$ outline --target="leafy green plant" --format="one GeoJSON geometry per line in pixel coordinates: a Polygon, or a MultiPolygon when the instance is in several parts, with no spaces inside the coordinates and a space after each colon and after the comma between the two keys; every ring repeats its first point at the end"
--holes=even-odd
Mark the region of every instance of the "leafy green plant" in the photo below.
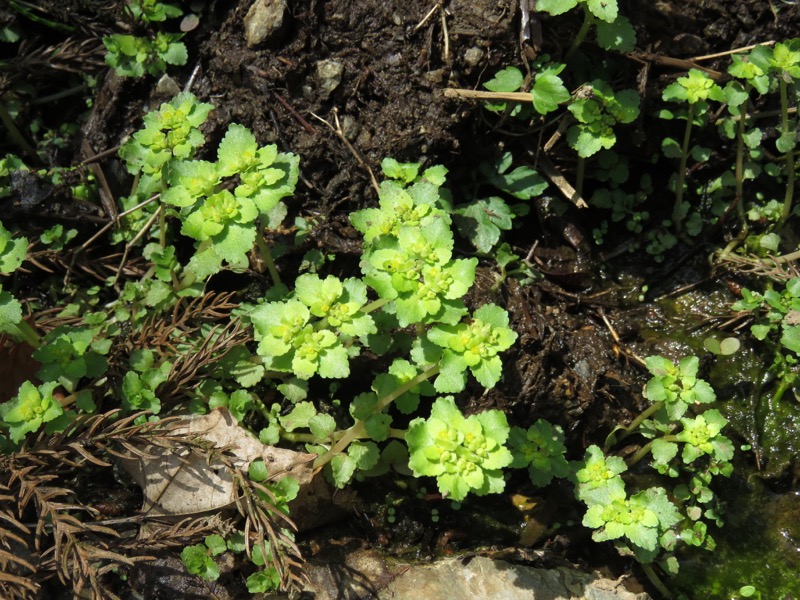
{"type": "MultiPolygon", "coordinates": [[[[533,66],[536,70],[532,83],[530,91],[532,106],[539,115],[546,115],[558,109],[558,107],[570,100],[570,94],[560,76],[566,65],[562,63],[549,63],[549,56],[543,55],[533,66]]],[[[516,92],[522,89],[525,80],[521,71],[517,67],[509,66],[496,73],[492,79],[484,83],[484,87],[493,92],[516,92]]],[[[530,113],[528,106],[523,104],[517,104],[511,109],[509,114],[514,117],[523,118],[527,117],[530,113]]],[[[508,104],[504,102],[491,102],[486,104],[487,110],[499,113],[505,113],[508,109],[508,104]]]]}
{"type": "Polygon", "coordinates": [[[185,547],[181,553],[181,559],[190,573],[201,577],[210,581],[216,581],[220,575],[219,567],[212,558],[223,553],[228,550],[225,540],[218,534],[213,534],[206,537],[204,543],[185,547]]]}
{"type": "MultiPolygon", "coordinates": [[[[210,581],[216,581],[220,576],[219,564],[213,559],[229,551],[235,554],[247,552],[251,563],[259,569],[250,574],[246,580],[248,591],[253,594],[279,590],[281,583],[281,577],[274,564],[270,548],[265,544],[255,544],[251,547],[245,538],[246,532],[235,531],[225,538],[218,534],[212,534],[205,537],[204,543],[185,547],[181,553],[181,559],[189,572],[210,581]]],[[[255,484],[257,492],[273,509],[288,514],[288,502],[296,498],[299,488],[298,481],[291,477],[284,477],[276,481],[271,481],[266,465],[262,459],[252,461],[248,468],[248,475],[255,484]]],[[[282,533],[291,539],[291,533],[283,528],[282,533]]]]}
{"type": "Polygon", "coordinates": [[[455,501],[461,501],[471,492],[481,495],[501,492],[505,485],[501,470],[512,463],[512,454],[504,445],[509,434],[509,428],[504,413],[495,410],[487,411],[464,418],[451,397],[438,398],[432,407],[429,419],[416,419],[411,422],[406,437],[410,453],[409,465],[416,476],[436,476],[440,492],[455,501]]]}
{"type": "MultiPolygon", "coordinates": [[[[527,430],[512,428],[508,441],[513,457],[511,467],[528,468],[532,482],[538,486],[548,485],[554,478],[570,477],[574,481],[576,497],[587,506],[582,523],[592,529],[595,541],[613,541],[621,552],[635,555],[653,582],[664,593],[666,589],[651,563],[658,559],[661,567],[672,574],[678,567],[674,554],[677,542],[714,549],[714,541],[708,530],[708,522],[721,526],[720,510],[710,486],[714,476],[728,476],[732,473],[733,444],[721,432],[728,422],[715,408],[690,417],[684,416],[690,407],[713,401],[716,397],[708,384],[697,376],[698,363],[696,357],[687,357],[676,365],[664,357],[655,356],[647,358],[647,366],[653,376],[647,383],[644,394],[654,403],[626,427],[621,426],[611,434],[604,449],[594,444],[588,447],[582,460],[571,465],[566,461],[562,430],[541,419],[527,430]],[[649,456],[649,466],[663,476],[680,480],[671,492],[661,486],[642,486],[652,483],[652,478],[632,473],[629,468],[649,456]],[[634,433],[650,439],[637,453],[625,459],[609,453],[613,445],[634,433]]],[[[427,448],[437,442],[426,439],[427,448]]]]}
{"type": "Polygon", "coordinates": [[[593,26],[597,27],[597,40],[599,45],[605,49],[626,52],[633,51],[636,40],[636,34],[628,19],[620,14],[617,0],[537,0],[536,9],[556,16],[567,12],[580,5],[584,12],[584,21],[567,53],[567,60],[580,46],[593,26]]]}
{"type": "MultiPolygon", "coordinates": [[[[146,74],[157,76],[163,74],[169,65],[181,66],[186,64],[188,57],[186,46],[181,40],[183,34],[158,31],[147,37],[124,34],[113,34],[103,37],[102,41],[107,50],[105,61],[120,77],[142,77],[146,74]]],[[[126,8],[132,20],[144,23],[161,22],[183,15],[183,11],[178,5],[161,3],[157,0],[130,0],[126,8]]]]}
{"type": "MultiPolygon", "coordinates": [[[[0,284],[0,333],[5,333],[20,341],[25,341],[34,348],[39,345],[39,335],[23,318],[22,306],[16,298],[0,284]]],[[[0,222],[0,275],[10,275],[19,268],[25,259],[29,243],[27,238],[21,237],[15,239],[12,233],[0,222]]]]}
{"type": "Polygon", "coordinates": [[[189,58],[185,45],[180,41],[184,34],[157,32],[152,40],[147,38],[124,34],[112,34],[103,38],[103,43],[107,50],[105,61],[120,77],[141,77],[146,74],[157,76],[166,72],[168,65],[184,66],[189,58]]]}
{"type": "Polygon", "coordinates": [[[576,124],[570,127],[567,133],[569,145],[578,152],[579,157],[586,158],[593,155],[602,149],[611,149],[616,142],[616,136],[613,129],[614,125],[631,123],[638,117],[640,102],[638,93],[631,89],[614,92],[604,80],[595,80],[587,84],[568,107],[569,110],[576,119],[576,124]]]}
{"type": "Polygon", "coordinates": [[[53,393],[58,384],[54,382],[49,382],[37,387],[27,380],[20,386],[18,394],[11,401],[0,406],[0,415],[4,425],[8,427],[9,435],[12,442],[18,445],[27,433],[38,431],[41,426],[52,422],[63,415],[64,411],[58,400],[54,397],[53,393]]]}
{"type": "Polygon", "coordinates": [[[768,344],[771,348],[773,362],[770,369],[780,380],[773,396],[773,402],[779,402],[786,390],[790,389],[797,379],[797,368],[800,352],[800,327],[797,323],[797,315],[800,310],[800,278],[792,278],[786,283],[782,292],[770,288],[762,294],[745,288],[742,289],[742,298],[731,306],[733,310],[751,312],[756,320],[750,328],[753,337],[768,344]]]}
{"type": "Polygon", "coordinates": [[[508,442],[512,452],[513,460],[510,466],[514,468],[527,468],[531,480],[534,485],[542,487],[547,485],[555,478],[564,478],[570,474],[570,466],[565,457],[564,433],[560,426],[554,425],[543,419],[539,419],[526,430],[518,427],[513,427],[510,432],[508,442]]]}
{"type": "Polygon", "coordinates": [[[489,254],[500,240],[502,231],[511,231],[514,218],[527,214],[529,208],[524,204],[509,205],[504,197],[527,201],[540,196],[549,185],[537,171],[526,165],[519,165],[512,169],[514,161],[511,152],[505,152],[493,163],[487,162],[481,163],[470,187],[464,187],[465,204],[450,208],[455,223],[462,236],[468,239],[481,252],[489,254]],[[483,190],[488,187],[493,194],[487,198],[483,190]],[[496,195],[497,191],[506,197],[496,195]]]}
{"type": "MultiPolygon", "coordinates": [[[[776,43],[774,47],[764,46],[759,46],[752,50],[749,57],[750,62],[768,76],[772,76],[773,85],[777,84],[779,90],[781,107],[781,123],[779,129],[780,135],[776,142],[776,147],[785,157],[784,171],[786,175],[786,190],[781,217],[781,221],[785,222],[792,210],[795,178],[795,161],[793,151],[797,144],[796,136],[797,122],[790,116],[789,105],[789,89],[790,84],[800,79],[800,40],[795,39],[782,43],[776,43]]],[[[749,79],[755,82],[759,74],[755,74],[749,79]]]]}
{"type": "Polygon", "coordinates": [[[723,90],[705,72],[695,69],[690,69],[687,75],[678,79],[665,88],[661,98],[665,101],[684,102],[688,105],[685,111],[679,113],[663,110],[660,117],[667,119],[680,118],[686,121],[682,143],[668,137],[662,141],[662,150],[667,157],[680,159],[675,184],[675,202],[672,214],[673,223],[677,231],[681,230],[683,221],[688,214],[689,206],[683,202],[686,168],[689,157],[693,156],[697,160],[707,160],[709,150],[698,146],[690,147],[693,126],[698,123],[702,124],[702,119],[709,109],[708,100],[720,102],[724,100],[723,90]]]}

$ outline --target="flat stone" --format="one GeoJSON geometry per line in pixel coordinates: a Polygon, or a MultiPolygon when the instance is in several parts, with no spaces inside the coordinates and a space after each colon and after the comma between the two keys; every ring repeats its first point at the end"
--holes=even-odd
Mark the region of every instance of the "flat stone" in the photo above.
{"type": "Polygon", "coordinates": [[[394,580],[378,597],[382,600],[413,600],[443,598],[487,598],[509,600],[574,600],[580,598],[588,600],[648,600],[650,595],[630,593],[615,582],[596,575],[583,573],[565,568],[541,569],[517,565],[484,557],[475,557],[470,560],[462,559],[447,559],[438,561],[430,565],[413,567],[394,580]]]}
{"type": "Polygon", "coordinates": [[[407,564],[382,557],[377,551],[360,549],[353,552],[344,552],[335,558],[332,554],[309,565],[309,576],[312,583],[307,591],[313,592],[316,600],[353,600],[367,597],[379,600],[479,600],[652,600],[647,593],[636,594],[628,591],[619,583],[596,574],[588,574],[562,567],[553,569],[538,569],[484,557],[442,559],[426,564],[407,564]]]}

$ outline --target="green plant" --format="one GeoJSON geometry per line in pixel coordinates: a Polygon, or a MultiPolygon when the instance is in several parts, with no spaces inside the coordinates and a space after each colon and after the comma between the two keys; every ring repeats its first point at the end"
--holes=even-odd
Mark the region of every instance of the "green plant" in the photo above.
{"type": "Polygon", "coordinates": [[[555,478],[564,478],[570,474],[570,466],[565,457],[564,433],[560,426],[554,425],[543,419],[539,419],[526,430],[518,427],[513,427],[510,432],[508,442],[513,455],[512,468],[527,468],[531,480],[534,485],[542,487],[547,485],[555,478]]]}
{"type": "Polygon", "coordinates": [[[501,470],[512,463],[512,454],[504,445],[509,434],[509,428],[504,414],[496,410],[487,411],[465,418],[456,406],[451,396],[435,400],[429,419],[418,418],[411,422],[406,436],[410,456],[409,465],[416,476],[435,476],[441,493],[455,501],[461,501],[471,492],[481,495],[500,492],[506,487],[501,470]]]}
{"type": "Polygon", "coordinates": [[[536,9],[556,16],[568,12],[580,4],[584,12],[584,21],[567,53],[567,61],[584,41],[588,33],[594,25],[597,29],[597,40],[599,45],[605,49],[626,52],[633,51],[636,40],[636,34],[628,19],[620,14],[617,0],[537,0],[536,9]]]}
{"type": "Polygon", "coordinates": [[[491,250],[499,243],[502,231],[511,231],[514,218],[528,213],[529,209],[526,204],[517,204],[509,206],[505,198],[528,201],[541,195],[548,187],[547,183],[536,170],[524,164],[511,168],[514,161],[511,152],[505,152],[495,162],[482,162],[469,187],[464,187],[465,204],[449,208],[460,234],[469,240],[481,253],[491,254],[491,250]],[[487,187],[493,195],[487,197],[484,191],[487,187]],[[504,195],[498,196],[497,191],[504,195]]]}
{"type": "Polygon", "coordinates": [[[762,294],[745,288],[742,289],[742,298],[731,306],[733,310],[751,312],[756,320],[750,329],[752,336],[770,347],[773,360],[770,370],[780,380],[773,396],[773,402],[779,402],[786,390],[790,389],[797,379],[797,368],[800,352],[800,325],[796,324],[796,316],[800,310],[800,278],[793,278],[786,282],[782,292],[770,288],[762,294]]]}
{"type": "Polygon", "coordinates": [[[577,122],[566,132],[569,145],[578,152],[579,157],[586,158],[595,154],[602,149],[611,149],[616,142],[616,136],[613,129],[614,125],[631,123],[638,117],[640,102],[638,93],[631,89],[614,92],[604,80],[595,80],[585,85],[568,107],[577,122]]]}
{"type": "MultiPolygon", "coordinates": [[[[127,34],[113,34],[103,37],[102,41],[107,50],[104,62],[113,68],[120,77],[141,77],[147,74],[155,76],[163,74],[169,65],[181,66],[186,64],[188,57],[186,46],[181,40],[183,34],[158,31],[150,36],[144,37],[127,34]]],[[[153,0],[130,0],[127,6],[127,10],[133,20],[144,23],[159,22],[180,16],[184,13],[181,8],[172,4],[166,4],[153,0]]]]}
{"type": "Polygon", "coordinates": [[[54,382],[48,382],[38,387],[27,381],[20,386],[18,394],[9,402],[0,406],[0,416],[3,422],[8,428],[11,441],[17,445],[28,433],[38,431],[41,426],[52,422],[63,415],[64,411],[58,400],[52,395],[58,384],[54,382]]]}
{"type": "MultiPolygon", "coordinates": [[[[35,348],[39,343],[39,335],[23,318],[22,306],[16,298],[0,284],[0,332],[10,335],[16,339],[25,341],[35,348]]],[[[12,233],[0,223],[0,275],[10,275],[19,268],[25,259],[29,243],[27,238],[21,237],[15,239],[12,233]]]]}
{"type": "Polygon", "coordinates": [[[124,34],[112,34],[103,38],[103,43],[107,50],[105,61],[120,77],[141,77],[147,74],[155,76],[163,74],[169,65],[181,66],[186,64],[188,55],[185,45],[180,40],[184,34],[157,32],[153,39],[124,34]]]}
{"type": "MultiPolygon", "coordinates": [[[[786,176],[786,189],[780,221],[785,222],[791,213],[793,202],[795,171],[794,149],[797,145],[796,134],[796,121],[790,116],[789,105],[789,85],[800,79],[800,40],[795,39],[782,43],[778,43],[773,47],[759,46],[752,50],[749,57],[750,62],[764,74],[772,76],[772,81],[776,83],[779,90],[781,107],[781,123],[779,129],[780,135],[776,142],[776,147],[785,157],[784,172],[786,176]]],[[[755,74],[749,79],[755,82],[759,74],[755,74]]]]}
{"type": "MultiPolygon", "coordinates": [[[[539,115],[546,115],[558,109],[559,106],[569,101],[570,95],[559,74],[567,67],[562,63],[549,63],[549,56],[544,55],[533,66],[536,70],[532,83],[530,91],[532,106],[539,115]]],[[[517,67],[509,66],[497,72],[493,78],[484,83],[484,87],[493,92],[503,93],[508,92],[516,92],[522,89],[525,80],[521,71],[517,67]]],[[[530,112],[526,104],[517,104],[510,111],[511,117],[526,118],[530,112]]],[[[486,104],[487,110],[499,113],[505,113],[508,109],[508,104],[503,102],[492,102],[486,104]]]]}
{"type": "MultiPolygon", "coordinates": [[[[220,576],[219,567],[214,558],[229,551],[235,554],[247,553],[251,563],[259,569],[250,574],[246,580],[248,591],[253,594],[274,591],[281,588],[281,576],[274,563],[270,547],[265,543],[250,544],[246,537],[247,532],[235,531],[225,538],[217,533],[205,536],[204,543],[185,547],[181,553],[181,559],[189,572],[210,581],[216,581],[220,576]]],[[[255,487],[257,495],[270,506],[272,511],[288,514],[288,503],[297,497],[299,486],[297,480],[291,477],[285,477],[273,482],[263,459],[258,459],[251,462],[248,468],[248,475],[255,487]]],[[[282,534],[291,540],[292,534],[283,527],[282,534]]]]}
{"type": "Polygon", "coordinates": [[[682,143],[668,137],[662,141],[662,150],[667,157],[680,159],[675,184],[675,201],[672,213],[672,220],[677,232],[681,231],[683,220],[688,216],[689,206],[684,200],[686,166],[690,155],[699,161],[707,160],[709,150],[700,146],[690,147],[692,129],[695,124],[702,124],[702,119],[709,109],[708,100],[720,102],[724,100],[723,90],[704,72],[691,68],[687,75],[678,79],[665,88],[661,98],[665,101],[685,102],[688,106],[684,112],[676,113],[665,110],[661,112],[661,117],[667,119],[681,118],[686,121],[682,143]]]}

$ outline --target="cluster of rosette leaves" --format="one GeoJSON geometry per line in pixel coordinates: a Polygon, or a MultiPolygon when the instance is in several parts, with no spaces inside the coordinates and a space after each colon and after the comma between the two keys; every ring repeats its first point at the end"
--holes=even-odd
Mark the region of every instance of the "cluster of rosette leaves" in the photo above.
{"type": "Polygon", "coordinates": [[[257,352],[267,372],[285,373],[302,382],[314,376],[340,379],[350,376],[349,361],[365,348],[381,354],[400,349],[399,338],[410,338],[410,360],[395,358],[388,372],[377,375],[370,391],[353,398],[350,412],[355,424],[343,432],[334,431],[331,423],[305,403],[297,404],[291,419],[276,417],[276,429],[297,428],[297,416],[315,435],[315,450],[323,456],[336,485],[344,486],[356,470],[374,470],[380,454],[376,444],[392,437],[405,438],[408,450],[406,463],[417,476],[436,476],[442,494],[461,501],[470,491],[481,495],[503,489],[502,468],[511,464],[511,453],[505,445],[510,429],[503,414],[495,410],[464,418],[451,397],[435,400],[430,418],[414,418],[407,432],[391,429],[390,405],[407,415],[420,408],[420,396],[463,391],[469,372],[485,387],[493,387],[502,377],[501,353],[510,348],[516,339],[505,310],[493,304],[484,305],[470,314],[462,299],[474,283],[477,259],[455,257],[450,215],[440,207],[440,189],[446,171],[439,167],[422,172],[391,160],[384,167],[399,176],[380,185],[379,206],[351,214],[352,223],[364,236],[361,279],[302,274],[280,299],[257,304],[249,313],[258,345],[257,352]],[[437,428],[448,427],[448,447],[427,444],[429,437],[445,443],[437,428]]]}
{"type": "Polygon", "coordinates": [[[188,266],[195,279],[203,279],[220,270],[223,264],[240,268],[248,266],[247,254],[256,243],[260,224],[269,223],[280,201],[293,193],[299,176],[299,159],[295,154],[279,152],[275,145],[259,146],[254,135],[243,125],[230,124],[217,149],[217,160],[213,162],[193,158],[206,139],[199,129],[214,106],[199,101],[191,93],[182,93],[144,117],[144,128],[136,132],[120,149],[120,155],[126,162],[129,171],[138,177],[135,200],[143,200],[152,194],[161,193],[161,201],[181,222],[181,233],[197,241],[196,250],[188,266]]]}

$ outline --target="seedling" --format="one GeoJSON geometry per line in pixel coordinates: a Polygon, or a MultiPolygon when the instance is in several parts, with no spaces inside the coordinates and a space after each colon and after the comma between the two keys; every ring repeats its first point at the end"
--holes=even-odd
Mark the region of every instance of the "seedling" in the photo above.
{"type": "Polygon", "coordinates": [[[706,114],[709,108],[708,101],[713,100],[721,103],[725,98],[722,90],[706,73],[692,68],[685,77],[679,78],[665,89],[662,95],[664,101],[686,102],[687,106],[685,113],[674,114],[669,111],[662,111],[662,118],[681,118],[686,120],[683,139],[681,144],[671,138],[665,138],[662,143],[663,152],[668,157],[680,159],[675,186],[675,202],[672,214],[672,220],[676,230],[680,233],[684,219],[688,216],[689,206],[683,202],[686,168],[689,156],[693,156],[697,160],[708,160],[708,150],[700,147],[690,148],[692,129],[696,122],[706,114]]]}
{"type": "Polygon", "coordinates": [[[633,51],[636,40],[635,31],[626,17],[620,15],[617,0],[537,0],[536,9],[556,16],[567,12],[580,4],[584,12],[584,19],[583,23],[566,55],[567,61],[581,45],[585,39],[592,26],[597,26],[597,40],[599,45],[605,49],[626,52],[633,51]]]}
{"type": "Polygon", "coordinates": [[[416,476],[436,476],[440,492],[455,501],[461,501],[471,492],[481,495],[500,492],[506,487],[501,470],[512,463],[512,455],[504,445],[510,431],[505,416],[501,411],[493,410],[464,418],[451,397],[438,399],[434,404],[429,419],[416,419],[411,422],[406,437],[410,455],[409,465],[416,476]]]}
{"type": "MultiPolygon", "coordinates": [[[[104,61],[115,70],[118,76],[140,78],[146,74],[156,76],[163,74],[169,65],[181,66],[186,64],[188,57],[186,46],[181,40],[183,34],[158,31],[151,37],[143,37],[126,34],[114,34],[104,37],[102,41],[108,51],[104,61]]],[[[127,11],[133,19],[144,23],[159,22],[180,16],[184,13],[181,8],[172,4],[166,4],[153,0],[129,0],[127,11]]]]}

